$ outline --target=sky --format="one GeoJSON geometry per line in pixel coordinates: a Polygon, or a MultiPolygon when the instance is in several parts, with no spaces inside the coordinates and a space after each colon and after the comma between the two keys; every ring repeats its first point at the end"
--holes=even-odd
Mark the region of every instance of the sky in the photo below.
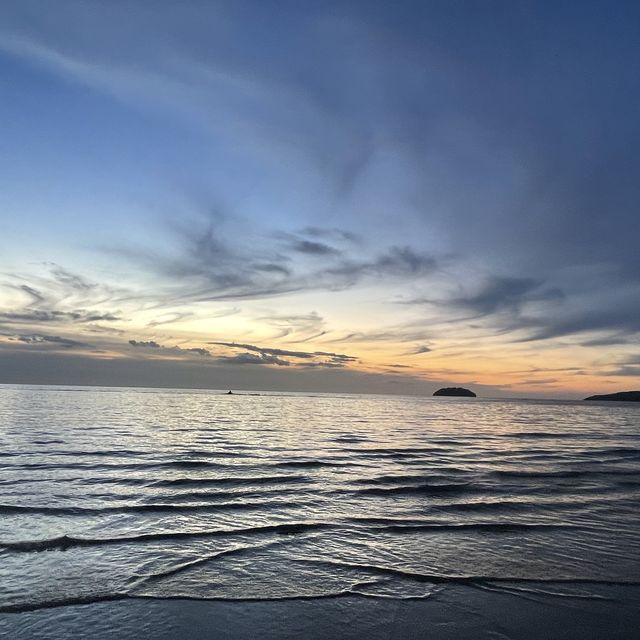
{"type": "Polygon", "coordinates": [[[571,397],[640,388],[640,4],[621,1],[374,1],[271,0],[118,2],[5,0],[0,5],[0,383],[83,384],[424,394],[446,385],[468,386],[484,396],[571,397]]]}

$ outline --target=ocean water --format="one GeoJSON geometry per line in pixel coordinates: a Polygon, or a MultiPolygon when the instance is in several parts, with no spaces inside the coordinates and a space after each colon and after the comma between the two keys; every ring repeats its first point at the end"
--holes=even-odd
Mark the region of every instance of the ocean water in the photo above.
{"type": "Polygon", "coordinates": [[[371,396],[256,394],[228,395],[215,391],[0,386],[0,612],[20,612],[61,605],[133,598],[183,598],[232,601],[330,598],[350,594],[389,599],[426,599],[461,586],[537,597],[602,598],[602,588],[640,584],[640,406],[632,404],[371,396]]]}

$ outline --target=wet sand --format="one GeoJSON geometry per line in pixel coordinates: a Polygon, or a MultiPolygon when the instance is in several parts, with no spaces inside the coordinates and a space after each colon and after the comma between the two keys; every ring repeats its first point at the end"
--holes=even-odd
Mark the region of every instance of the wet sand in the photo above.
{"type": "Polygon", "coordinates": [[[126,599],[119,601],[60,607],[0,616],[0,637],[20,640],[88,638],[99,640],[157,639],[161,640],[206,639],[245,640],[259,638],[263,640],[297,638],[324,640],[332,638],[380,640],[398,639],[465,640],[497,639],[628,640],[636,639],[640,623],[640,587],[600,587],[587,598],[522,593],[518,595],[462,586],[452,586],[425,600],[374,599],[355,596],[327,599],[243,602],[239,601],[221,601],[126,599]]]}

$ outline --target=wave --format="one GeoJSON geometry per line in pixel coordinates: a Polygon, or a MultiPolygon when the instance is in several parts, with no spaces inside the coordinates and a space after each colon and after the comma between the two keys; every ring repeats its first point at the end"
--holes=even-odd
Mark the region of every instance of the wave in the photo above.
{"type": "Polygon", "coordinates": [[[124,593],[116,593],[112,594],[94,595],[65,597],[56,599],[44,600],[33,602],[0,605],[0,613],[23,613],[43,609],[64,607],[69,606],[95,604],[103,602],[110,602],[128,599],[130,596],[124,593]]]}
{"type": "MultiPolygon", "coordinates": [[[[204,458],[208,457],[219,458],[230,457],[228,458],[248,457],[252,457],[247,454],[233,451],[213,450],[199,449],[194,449],[192,450],[186,450],[180,453],[186,456],[194,458],[200,457],[204,458]]],[[[235,448],[245,448],[244,445],[235,445],[235,448]]]]}
{"type": "Polygon", "coordinates": [[[380,496],[393,495],[402,495],[419,494],[434,495],[443,494],[476,492],[480,490],[479,488],[474,486],[469,483],[450,483],[446,484],[427,484],[407,485],[392,487],[370,487],[362,489],[355,489],[351,491],[361,495],[376,495],[380,496]]]}
{"type": "Polygon", "coordinates": [[[271,464],[270,466],[276,468],[310,468],[333,467],[349,466],[349,462],[332,462],[320,460],[290,460],[271,464]]]}
{"type": "MultiPolygon", "coordinates": [[[[74,481],[82,484],[95,485],[115,485],[151,487],[201,487],[232,486],[274,485],[307,483],[313,480],[305,476],[295,475],[261,476],[186,477],[166,478],[158,480],[153,477],[111,476],[97,476],[79,476],[71,478],[65,476],[64,481],[69,482],[74,481]]],[[[0,485],[18,485],[24,483],[24,478],[14,480],[0,480],[0,485]]],[[[29,482],[50,482],[50,478],[40,479],[29,479],[29,482]]]]}
{"type": "MultiPolygon", "coordinates": [[[[148,486],[154,484],[154,480],[147,477],[125,477],[121,476],[109,477],[105,476],[85,477],[79,476],[81,477],[67,478],[64,479],[65,482],[76,481],[82,484],[87,484],[91,485],[95,484],[102,485],[112,485],[110,484],[129,486],[148,486]]],[[[47,479],[46,481],[51,481],[47,479]]]]}
{"type": "Polygon", "coordinates": [[[506,438],[545,439],[572,438],[584,438],[586,434],[579,432],[545,432],[531,431],[529,432],[518,432],[506,434],[502,437],[506,438]]]}
{"type": "Polygon", "coordinates": [[[553,598],[587,600],[598,600],[613,601],[616,599],[599,594],[587,593],[577,593],[569,591],[552,591],[548,588],[543,588],[532,586],[527,586],[508,584],[499,584],[494,582],[480,585],[483,589],[527,598],[538,596],[548,596],[553,598]]]}
{"type": "Polygon", "coordinates": [[[444,532],[469,531],[505,533],[541,530],[572,529],[577,527],[575,525],[508,522],[451,523],[447,522],[429,521],[407,518],[362,517],[349,519],[350,521],[359,524],[365,524],[373,527],[376,531],[398,533],[422,531],[444,532]]]}
{"type": "Polygon", "coordinates": [[[184,513],[202,513],[224,511],[262,509],[268,510],[280,507],[295,508],[304,507],[306,503],[289,501],[269,501],[262,500],[254,502],[224,502],[212,504],[151,504],[129,505],[97,507],[53,507],[18,505],[0,505],[0,514],[33,514],[63,516],[90,515],[98,515],[120,513],[184,513]]]}
{"type": "Polygon", "coordinates": [[[254,545],[235,547],[203,556],[195,559],[180,563],[176,566],[160,571],[143,576],[136,583],[134,589],[139,589],[141,586],[167,578],[189,570],[195,567],[200,566],[221,558],[248,553],[255,551],[262,551],[282,544],[282,540],[271,541],[271,542],[254,545]]]}
{"type": "Polygon", "coordinates": [[[238,603],[279,602],[304,601],[331,600],[349,597],[355,597],[363,599],[391,599],[400,601],[419,600],[429,598],[431,594],[416,596],[392,596],[362,592],[349,588],[342,590],[308,595],[304,594],[296,594],[280,596],[256,596],[242,597],[220,596],[206,597],[195,595],[163,595],[115,593],[97,596],[84,596],[63,598],[11,605],[0,605],[0,613],[25,613],[44,609],[59,608],[70,606],[97,604],[109,602],[128,600],[151,601],[169,601],[173,600],[238,603]]]}
{"type": "Polygon", "coordinates": [[[182,461],[152,462],[118,462],[110,463],[102,462],[98,463],[92,462],[76,462],[62,463],[58,462],[26,463],[16,463],[8,465],[1,465],[5,468],[16,469],[41,470],[80,470],[87,469],[93,471],[113,470],[116,469],[120,471],[139,470],[154,470],[166,468],[202,468],[206,467],[211,468],[228,469],[230,465],[208,461],[186,460],[182,461]]]}
{"type": "Polygon", "coordinates": [[[616,482],[616,486],[627,489],[637,488],[640,487],[640,479],[638,480],[628,480],[618,481],[616,482]]]}
{"type": "Polygon", "coordinates": [[[341,449],[341,451],[359,456],[376,458],[381,457],[386,458],[403,460],[408,459],[413,459],[419,456],[444,453],[445,454],[450,454],[452,449],[448,448],[433,446],[435,447],[422,447],[386,448],[357,448],[341,449]]]}
{"type": "MultiPolygon", "coordinates": [[[[486,512],[507,511],[511,512],[518,511],[530,512],[539,509],[559,509],[564,510],[568,507],[583,507],[596,504],[596,502],[592,500],[587,503],[583,500],[559,500],[555,502],[548,501],[540,502],[525,500],[490,500],[492,501],[459,502],[444,504],[440,504],[434,507],[437,511],[486,512]]],[[[608,504],[611,501],[601,501],[608,504]]]]}
{"type": "Polygon", "coordinates": [[[434,474],[429,476],[412,474],[413,475],[384,475],[358,480],[358,483],[370,485],[401,484],[414,482],[421,483],[439,481],[446,483],[457,477],[461,472],[457,470],[451,470],[446,474],[434,474]]]}
{"type": "MultiPolygon", "coordinates": [[[[294,488],[290,488],[278,487],[279,488],[269,489],[259,488],[255,490],[208,490],[200,491],[196,490],[162,494],[153,496],[153,500],[158,503],[168,502],[173,503],[183,501],[196,500],[202,502],[208,502],[221,500],[238,499],[258,499],[263,501],[271,497],[281,497],[285,495],[295,495],[298,490],[294,488]]],[[[268,504],[268,499],[264,504],[268,504]]]]}
{"type": "Polygon", "coordinates": [[[179,486],[201,486],[224,485],[240,486],[255,485],[303,483],[310,482],[310,479],[304,476],[296,475],[276,475],[274,476],[255,476],[233,477],[204,478],[190,477],[185,477],[159,480],[151,483],[154,486],[162,486],[166,487],[179,486]]]}
{"type": "Polygon", "coordinates": [[[597,458],[603,456],[615,456],[621,458],[634,460],[640,458],[640,448],[634,447],[602,447],[604,448],[595,449],[581,454],[597,458]]]}
{"type": "MultiPolygon", "coordinates": [[[[148,452],[143,450],[125,449],[105,449],[101,450],[53,450],[47,451],[47,455],[74,457],[74,458],[81,457],[134,457],[138,456],[143,457],[148,455],[148,452]]],[[[50,444],[48,443],[64,444],[64,441],[53,440],[51,441],[43,441],[39,444],[50,444]]]]}
{"type": "Polygon", "coordinates": [[[379,527],[378,531],[385,531],[395,533],[408,533],[424,531],[435,532],[461,532],[473,531],[491,533],[519,533],[535,531],[548,530],[575,529],[576,525],[556,524],[538,524],[516,523],[474,523],[452,524],[426,524],[395,524],[379,527]]]}
{"type": "Polygon", "coordinates": [[[317,530],[330,528],[336,526],[326,523],[316,522],[285,523],[233,529],[220,529],[204,531],[192,531],[162,532],[110,538],[84,538],[64,535],[55,538],[26,541],[0,542],[0,549],[15,552],[37,552],[55,550],[65,550],[76,547],[89,547],[162,541],[222,537],[246,536],[267,534],[272,533],[282,535],[295,535],[317,530]]]}
{"type": "Polygon", "coordinates": [[[163,466],[181,468],[228,468],[228,465],[213,462],[204,460],[178,460],[162,463],[160,463],[156,466],[163,466]]]}
{"type": "Polygon", "coordinates": [[[332,442],[341,443],[353,443],[366,442],[370,439],[366,436],[354,434],[344,434],[335,437],[331,439],[332,442]]]}
{"type": "Polygon", "coordinates": [[[577,470],[559,470],[555,471],[521,470],[513,469],[515,470],[497,470],[490,472],[491,476],[503,478],[531,479],[552,478],[575,478],[590,474],[588,472],[577,470]]]}
{"type": "Polygon", "coordinates": [[[570,577],[564,578],[543,578],[512,576],[471,575],[450,575],[418,572],[407,569],[365,563],[349,562],[337,560],[315,559],[306,557],[298,558],[305,563],[365,571],[375,575],[390,576],[434,584],[460,584],[474,587],[487,585],[508,583],[515,584],[574,585],[588,585],[634,587],[640,586],[640,581],[634,580],[617,580],[593,578],[570,577]]]}
{"type": "Polygon", "coordinates": [[[500,470],[492,471],[491,475],[498,477],[524,479],[543,479],[548,478],[553,479],[586,478],[598,476],[629,476],[640,475],[640,470],[612,469],[590,469],[586,470],[557,470],[553,471],[521,470],[500,470]]]}

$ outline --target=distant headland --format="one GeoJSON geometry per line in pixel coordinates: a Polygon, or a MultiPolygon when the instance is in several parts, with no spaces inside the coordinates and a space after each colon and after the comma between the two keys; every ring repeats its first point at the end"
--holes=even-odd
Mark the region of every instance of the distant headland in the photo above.
{"type": "Polygon", "coordinates": [[[476,397],[475,393],[465,388],[457,387],[449,387],[447,388],[442,388],[433,393],[433,396],[465,397],[476,397]]]}
{"type": "Polygon", "coordinates": [[[626,391],[624,392],[620,392],[608,394],[599,395],[595,395],[585,398],[586,401],[613,401],[636,402],[640,402],[640,391],[626,391]]]}

